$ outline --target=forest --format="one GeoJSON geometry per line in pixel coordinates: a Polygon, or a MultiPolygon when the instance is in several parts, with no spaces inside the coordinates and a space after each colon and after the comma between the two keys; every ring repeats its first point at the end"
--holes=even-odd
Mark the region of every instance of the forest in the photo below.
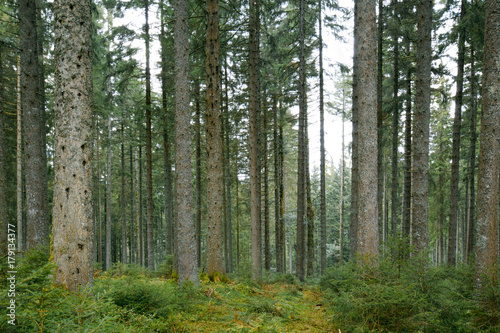
{"type": "Polygon", "coordinates": [[[500,149],[500,0],[433,1],[429,0],[287,0],[128,0],[3,0],[0,9],[0,332],[500,332],[499,234],[500,149]]]}

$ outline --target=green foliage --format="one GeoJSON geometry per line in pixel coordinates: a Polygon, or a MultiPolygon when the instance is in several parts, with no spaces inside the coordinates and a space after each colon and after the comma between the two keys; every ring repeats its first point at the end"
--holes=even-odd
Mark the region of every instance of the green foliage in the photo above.
{"type": "Polygon", "coordinates": [[[456,268],[430,267],[420,258],[401,260],[396,264],[394,258],[389,255],[376,266],[360,268],[352,264],[337,268],[330,269],[321,281],[321,286],[330,301],[331,319],[342,331],[355,332],[470,332],[494,331],[500,327],[492,328],[493,320],[488,320],[489,327],[478,325],[478,321],[484,322],[486,318],[480,318],[478,307],[473,295],[473,270],[468,265],[456,268]]]}

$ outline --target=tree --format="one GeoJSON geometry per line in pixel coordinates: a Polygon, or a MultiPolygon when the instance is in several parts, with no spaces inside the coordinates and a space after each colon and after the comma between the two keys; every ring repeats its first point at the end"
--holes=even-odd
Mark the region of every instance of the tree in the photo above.
{"type": "Polygon", "coordinates": [[[432,39],[431,40],[433,4],[431,0],[423,0],[418,3],[417,10],[417,33],[418,35],[416,44],[417,52],[415,86],[415,102],[414,125],[412,149],[413,155],[413,173],[411,193],[412,195],[412,215],[411,228],[412,232],[411,239],[416,254],[426,249],[428,244],[428,189],[429,155],[429,134],[431,71],[432,39]]]}
{"type": "Polygon", "coordinates": [[[399,36],[397,27],[399,27],[398,2],[397,0],[392,0],[391,3],[394,13],[395,27],[393,28],[392,35],[394,52],[393,59],[394,57],[393,88],[393,102],[392,109],[393,113],[392,130],[392,169],[391,192],[391,235],[394,240],[396,236],[397,212],[399,208],[398,197],[398,168],[399,126],[399,102],[398,98],[399,86],[399,36]]]}
{"type": "Polygon", "coordinates": [[[151,133],[152,129],[151,120],[151,79],[149,59],[150,59],[150,45],[149,22],[149,0],[145,0],[145,23],[144,28],[145,32],[146,56],[146,71],[145,69],[146,83],[146,132],[146,177],[147,199],[147,220],[146,225],[147,263],[149,270],[154,270],[155,265],[154,260],[153,218],[153,191],[152,168],[152,142],[151,133]]]}
{"type": "Polygon", "coordinates": [[[296,256],[296,273],[297,277],[300,281],[304,281],[306,272],[306,264],[307,260],[306,251],[306,236],[307,232],[306,217],[306,195],[307,187],[306,161],[306,114],[307,110],[306,87],[305,49],[305,0],[300,0],[299,15],[300,15],[299,28],[299,106],[299,118],[298,141],[297,192],[297,218],[296,243],[297,247],[296,256]]]}
{"type": "Polygon", "coordinates": [[[475,279],[474,288],[481,301],[488,301],[486,293],[487,285],[497,286],[498,276],[498,216],[500,161],[500,143],[499,139],[500,123],[500,110],[498,101],[500,100],[500,84],[498,54],[500,54],[500,2],[492,0],[485,1],[486,16],[483,73],[482,108],[480,146],[479,158],[477,220],[477,240],[475,246],[476,261],[475,268],[475,279]]]}
{"type": "Polygon", "coordinates": [[[450,211],[449,226],[448,259],[448,265],[452,266],[456,266],[457,246],[458,204],[459,191],[458,189],[459,181],[460,146],[461,118],[461,114],[463,95],[463,85],[465,54],[465,31],[462,24],[464,20],[465,12],[465,0],[462,0],[459,24],[458,56],[457,69],[457,75],[456,79],[457,87],[455,98],[455,111],[453,129],[453,147],[452,154],[451,177],[450,211]]]}
{"type": "Polygon", "coordinates": [[[320,112],[320,198],[321,202],[320,207],[320,225],[321,229],[320,260],[320,266],[321,274],[325,273],[326,265],[326,241],[327,237],[326,232],[326,183],[325,160],[324,124],[324,80],[323,76],[324,72],[323,65],[323,49],[322,26],[322,1],[320,1],[319,18],[319,82],[320,106],[319,104],[320,112]]]}
{"type": "Polygon", "coordinates": [[[47,172],[45,162],[45,130],[45,121],[44,110],[40,102],[40,86],[38,59],[38,45],[36,19],[36,1],[22,0],[19,4],[20,44],[21,52],[20,56],[22,103],[24,123],[24,143],[26,198],[27,240],[27,251],[39,245],[48,245],[49,233],[49,226],[46,215],[47,172]]]}
{"type": "Polygon", "coordinates": [[[0,41],[0,229],[0,255],[5,255],[7,252],[7,233],[8,229],[7,227],[8,223],[7,204],[7,186],[6,149],[6,133],[5,128],[6,120],[4,108],[4,99],[3,92],[4,94],[3,73],[3,58],[4,46],[2,41],[0,41]]]}
{"type": "Polygon", "coordinates": [[[55,169],[53,219],[54,247],[54,259],[57,264],[56,281],[72,291],[78,291],[80,287],[93,287],[93,252],[94,226],[93,228],[91,135],[92,121],[92,30],[91,1],[56,0],[54,4],[55,40],[54,54],[55,58],[55,76],[54,99],[55,123],[55,169]]]}
{"type": "Polygon", "coordinates": [[[212,275],[217,272],[221,274],[225,273],[224,265],[223,246],[224,237],[223,228],[223,165],[221,121],[220,70],[219,47],[219,7],[218,0],[209,0],[206,5],[207,13],[206,52],[206,87],[207,92],[206,103],[207,156],[207,206],[208,212],[207,216],[208,232],[207,267],[207,274],[212,275]]]}
{"type": "Polygon", "coordinates": [[[175,248],[178,259],[179,284],[188,281],[198,284],[199,280],[197,269],[197,263],[195,232],[192,211],[191,154],[191,133],[189,99],[189,37],[188,14],[188,0],[174,0],[174,15],[175,19],[174,34],[175,61],[174,65],[176,86],[175,91],[175,131],[176,135],[175,144],[176,157],[175,162],[175,187],[176,191],[175,200],[175,238],[176,244],[175,248]]]}
{"type": "Polygon", "coordinates": [[[261,264],[261,208],[259,146],[260,128],[259,123],[260,103],[259,92],[260,88],[259,79],[259,23],[260,17],[259,4],[259,0],[250,0],[249,9],[249,142],[250,181],[251,227],[252,261],[252,275],[253,279],[259,279],[262,273],[261,264]]]}
{"type": "Polygon", "coordinates": [[[375,1],[355,0],[354,66],[353,104],[357,105],[357,136],[358,179],[356,184],[357,190],[357,202],[356,206],[357,214],[357,246],[356,253],[362,257],[361,265],[369,263],[365,260],[371,260],[378,256],[378,240],[377,185],[377,95],[376,91],[377,81],[376,61],[377,57],[375,1]]]}

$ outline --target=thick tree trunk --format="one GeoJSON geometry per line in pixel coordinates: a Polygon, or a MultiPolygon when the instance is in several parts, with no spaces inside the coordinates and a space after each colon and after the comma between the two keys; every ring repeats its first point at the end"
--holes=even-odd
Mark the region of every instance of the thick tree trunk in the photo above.
{"type": "Polygon", "coordinates": [[[372,260],[376,260],[379,252],[379,243],[377,201],[377,107],[377,97],[376,90],[377,80],[376,63],[377,59],[375,2],[364,0],[355,0],[355,42],[354,46],[355,68],[354,76],[355,82],[353,95],[357,105],[358,121],[358,141],[357,148],[358,162],[357,201],[356,207],[357,211],[357,245],[356,252],[360,257],[359,265],[371,264],[372,260]]]}
{"type": "Polygon", "coordinates": [[[24,121],[24,143],[26,194],[27,234],[26,244],[27,251],[40,245],[48,245],[49,233],[49,227],[46,215],[46,206],[47,176],[45,161],[46,162],[44,141],[45,129],[43,109],[40,103],[38,52],[36,18],[36,1],[22,0],[19,3],[20,44],[22,105],[24,121]]]}
{"type": "MultiPolygon", "coordinates": [[[[135,225],[135,190],[134,175],[133,154],[132,141],[129,147],[129,155],[130,161],[129,159],[130,165],[129,163],[130,171],[130,224],[129,222],[130,230],[130,235],[129,237],[130,245],[129,249],[130,257],[129,263],[137,263],[135,255],[136,255],[136,250],[135,252],[136,244],[134,235],[135,225]]],[[[129,136],[132,138],[132,135],[129,136]]]]}
{"type": "Polygon", "coordinates": [[[137,207],[135,213],[135,226],[136,248],[136,252],[137,264],[142,266],[143,264],[142,257],[141,252],[142,254],[141,225],[141,212],[142,212],[140,196],[141,185],[139,171],[139,159],[137,153],[137,149],[135,152],[134,164],[135,180],[136,187],[134,193],[135,206],[137,207]]]}
{"type": "Polygon", "coordinates": [[[411,242],[417,255],[428,248],[428,184],[429,162],[429,130],[430,108],[431,63],[432,47],[431,39],[432,27],[433,2],[430,0],[421,0],[417,6],[417,50],[416,73],[414,130],[413,135],[413,161],[412,208],[411,242]]]}
{"type": "Polygon", "coordinates": [[[219,7],[218,0],[209,0],[206,2],[207,18],[206,45],[206,89],[207,93],[206,100],[207,161],[207,224],[208,228],[207,269],[207,274],[212,275],[215,273],[225,274],[223,244],[224,246],[223,209],[224,205],[223,184],[223,162],[221,116],[220,75],[219,42],[219,7]]]}
{"type": "Polygon", "coordinates": [[[259,78],[260,69],[258,64],[260,55],[259,49],[260,17],[259,0],[250,0],[249,7],[249,133],[250,147],[249,158],[250,170],[251,232],[252,256],[252,275],[253,279],[260,279],[262,274],[261,263],[261,204],[259,146],[260,128],[259,124],[260,102],[259,92],[260,88],[259,78]]]}
{"type": "Polygon", "coordinates": [[[195,228],[192,213],[192,176],[191,153],[191,133],[189,99],[189,37],[188,14],[188,0],[174,0],[174,14],[175,18],[174,33],[175,63],[174,61],[175,80],[176,84],[175,89],[175,131],[176,135],[175,146],[176,156],[175,171],[175,187],[176,191],[175,200],[175,238],[176,244],[175,248],[178,259],[179,284],[189,281],[198,284],[199,280],[196,261],[197,257],[196,249],[195,228]]]}
{"type": "Polygon", "coordinates": [[[93,283],[93,242],[94,238],[92,188],[92,155],[91,151],[92,113],[92,36],[91,1],[85,0],[77,2],[66,0],[58,0],[54,2],[55,42],[54,54],[55,58],[55,85],[54,89],[55,135],[56,140],[55,149],[54,212],[53,210],[54,259],[57,264],[56,281],[72,291],[77,291],[82,287],[91,288],[93,283]]]}
{"type": "Polygon", "coordinates": [[[498,74],[500,70],[500,62],[498,58],[500,53],[500,2],[493,0],[486,0],[485,4],[486,14],[486,22],[483,69],[482,113],[481,121],[478,184],[477,227],[477,240],[475,246],[476,259],[474,288],[480,301],[486,307],[492,306],[493,302],[492,296],[487,294],[491,287],[498,286],[498,253],[499,247],[498,228],[500,157],[500,143],[499,139],[500,123],[500,78],[498,74]]]}
{"type": "MultiPolygon", "coordinates": [[[[451,267],[456,265],[457,248],[458,242],[457,238],[458,216],[459,182],[460,143],[461,129],[461,114],[463,94],[463,86],[465,54],[465,31],[462,27],[459,32],[458,50],[457,75],[456,79],[457,87],[455,98],[455,111],[453,129],[453,140],[451,174],[450,214],[449,222],[448,263],[451,267]]],[[[460,19],[458,24],[463,24],[463,20],[465,15],[465,0],[462,0],[460,19]]]]}

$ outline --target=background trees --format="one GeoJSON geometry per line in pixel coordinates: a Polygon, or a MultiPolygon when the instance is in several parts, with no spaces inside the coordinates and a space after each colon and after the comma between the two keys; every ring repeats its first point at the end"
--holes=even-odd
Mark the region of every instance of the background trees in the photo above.
{"type": "MultiPolygon", "coordinates": [[[[410,237],[415,250],[429,249],[428,256],[432,263],[473,261],[475,253],[477,170],[478,116],[486,110],[476,102],[483,97],[478,87],[483,81],[484,7],[479,1],[433,9],[430,3],[421,3],[416,16],[413,1],[380,2],[378,31],[375,24],[376,9],[372,3],[357,2],[355,16],[355,60],[352,79],[354,96],[349,96],[351,75],[326,64],[333,53],[327,48],[344,23],[337,3],[323,2],[321,11],[309,1],[209,3],[208,17],[204,4],[194,1],[183,3],[181,19],[173,3],[97,1],[93,15],[93,113],[90,148],[93,153],[92,165],[96,260],[107,270],[115,263],[135,263],[153,268],[174,266],[176,274],[183,272],[181,280],[196,279],[192,262],[203,268],[217,264],[206,272],[250,271],[257,280],[263,271],[295,272],[300,280],[344,262],[349,247],[351,261],[356,254],[385,255],[408,255],[410,237]],[[341,138],[341,119],[352,121],[352,142],[344,155],[331,155],[330,147],[341,138]],[[321,112],[325,144],[319,158],[313,144],[322,140],[313,129],[321,112]],[[446,62],[457,44],[457,61],[463,64],[463,73],[450,71],[446,62]],[[449,112],[455,99],[457,125],[452,132],[449,112]],[[320,213],[321,228],[314,228],[314,212],[320,213]],[[456,96],[451,92],[455,73],[458,88],[456,96]],[[453,185],[453,196],[442,189],[453,185]],[[338,126],[331,119],[332,112],[338,120],[338,126]],[[451,151],[452,135],[456,146],[451,151]]],[[[43,203],[49,212],[56,209],[54,180],[56,127],[55,59],[51,26],[54,12],[51,5],[35,8],[28,1],[19,8],[20,25],[16,24],[13,3],[2,4],[0,139],[2,165],[0,215],[8,221],[25,221],[29,233],[46,234],[49,223],[37,226],[30,207],[43,203]],[[25,124],[18,131],[16,121],[23,111],[25,124]],[[38,171],[31,167],[31,157],[39,156],[38,171]],[[18,152],[13,153],[20,134],[25,134],[18,152]],[[21,74],[21,89],[17,89],[17,69],[21,74]],[[17,91],[23,91],[22,103],[17,103],[17,91]],[[20,67],[15,54],[22,54],[20,67]],[[38,146],[32,153],[31,142],[38,146]]]]}

